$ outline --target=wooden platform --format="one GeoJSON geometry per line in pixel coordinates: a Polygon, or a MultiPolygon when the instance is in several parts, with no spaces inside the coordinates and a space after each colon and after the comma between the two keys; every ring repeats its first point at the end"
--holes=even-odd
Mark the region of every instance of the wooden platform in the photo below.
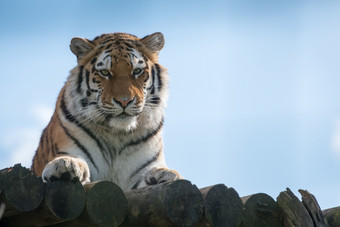
{"type": "Polygon", "coordinates": [[[83,186],[79,181],[58,181],[50,183],[43,183],[41,178],[37,177],[28,169],[18,164],[13,167],[0,170],[0,215],[1,219],[0,226],[154,226],[158,227],[167,226],[222,226],[255,227],[298,226],[313,227],[340,226],[340,207],[321,211],[316,199],[312,194],[305,190],[299,190],[302,197],[302,202],[295,196],[289,188],[279,194],[276,200],[264,193],[260,193],[240,198],[238,194],[233,188],[220,184],[199,189],[189,181],[181,180],[147,187],[124,192],[114,183],[106,181],[93,182],[83,186]]]}

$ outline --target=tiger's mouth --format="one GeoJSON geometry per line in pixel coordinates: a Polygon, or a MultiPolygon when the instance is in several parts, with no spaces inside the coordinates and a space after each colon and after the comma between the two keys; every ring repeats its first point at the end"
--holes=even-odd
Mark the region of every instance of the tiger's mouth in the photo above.
{"type": "Polygon", "coordinates": [[[115,117],[115,118],[120,119],[126,119],[131,117],[135,117],[125,112],[122,112],[122,113],[116,116],[115,117]]]}
{"type": "Polygon", "coordinates": [[[111,127],[115,128],[116,129],[126,131],[130,131],[136,128],[138,119],[137,116],[139,114],[133,115],[129,114],[125,112],[121,112],[123,113],[117,114],[119,115],[107,114],[105,119],[107,124],[111,127]]]}
{"type": "Polygon", "coordinates": [[[137,116],[139,114],[132,115],[125,112],[123,112],[117,115],[110,113],[106,113],[105,116],[106,120],[108,121],[112,119],[123,120],[129,120],[137,116]]]}

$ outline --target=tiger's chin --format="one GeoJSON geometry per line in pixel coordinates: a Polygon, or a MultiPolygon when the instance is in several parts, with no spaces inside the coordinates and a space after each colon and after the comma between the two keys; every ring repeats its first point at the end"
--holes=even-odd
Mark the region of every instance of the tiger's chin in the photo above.
{"type": "Polygon", "coordinates": [[[128,132],[134,130],[137,126],[137,116],[123,115],[125,116],[121,116],[113,117],[109,120],[108,125],[112,128],[116,129],[120,131],[124,131],[128,132]]]}

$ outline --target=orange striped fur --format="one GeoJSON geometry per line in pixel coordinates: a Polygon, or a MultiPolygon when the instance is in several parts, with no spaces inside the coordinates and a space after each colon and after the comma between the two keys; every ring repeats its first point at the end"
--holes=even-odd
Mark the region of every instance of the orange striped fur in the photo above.
{"type": "Polygon", "coordinates": [[[33,159],[32,170],[45,181],[66,180],[77,178],[83,183],[98,180],[109,180],[115,182],[125,190],[178,179],[182,177],[175,171],[168,169],[165,164],[163,152],[162,133],[164,114],[167,98],[168,75],[166,69],[158,63],[158,54],[164,44],[164,39],[162,33],[155,33],[141,39],[133,35],[122,33],[113,33],[99,36],[92,40],[80,38],[72,38],[70,46],[71,50],[77,57],[78,65],[72,69],[68,78],[58,97],[54,113],[49,123],[42,133],[39,146],[33,159]]]}

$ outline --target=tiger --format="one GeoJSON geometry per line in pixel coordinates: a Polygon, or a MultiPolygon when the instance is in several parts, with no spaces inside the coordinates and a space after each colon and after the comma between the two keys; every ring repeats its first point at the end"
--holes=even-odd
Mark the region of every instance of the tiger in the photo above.
{"type": "Polygon", "coordinates": [[[175,170],[168,168],[165,162],[162,133],[164,122],[164,111],[167,105],[168,91],[168,76],[167,69],[158,63],[158,56],[165,43],[163,33],[157,32],[142,38],[126,33],[110,33],[97,36],[92,40],[76,37],[71,39],[70,46],[71,51],[77,58],[77,65],[71,71],[65,83],[58,96],[54,112],[50,121],[42,133],[38,147],[33,158],[31,169],[36,175],[41,177],[44,182],[51,182],[59,180],[73,180],[77,179],[83,184],[100,180],[106,180],[114,182],[124,190],[129,190],[184,178],[175,170]]]}

